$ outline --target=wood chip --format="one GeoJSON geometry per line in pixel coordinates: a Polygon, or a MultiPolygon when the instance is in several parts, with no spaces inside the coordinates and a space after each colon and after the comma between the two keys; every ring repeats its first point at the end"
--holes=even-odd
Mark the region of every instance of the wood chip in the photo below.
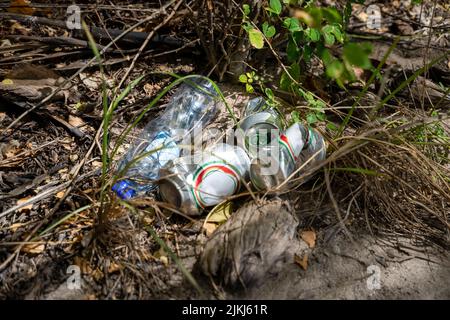
{"type": "Polygon", "coordinates": [[[295,254],[294,257],[294,259],[295,263],[296,263],[306,271],[308,267],[308,254],[306,253],[303,257],[299,257],[299,256],[295,254]]]}

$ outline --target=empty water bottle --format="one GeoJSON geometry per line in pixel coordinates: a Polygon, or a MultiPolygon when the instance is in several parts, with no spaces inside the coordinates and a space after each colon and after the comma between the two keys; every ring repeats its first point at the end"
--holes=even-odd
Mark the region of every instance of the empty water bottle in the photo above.
{"type": "Polygon", "coordinates": [[[206,126],[216,115],[219,109],[219,102],[218,95],[209,81],[200,77],[189,78],[177,91],[172,98],[164,113],[160,116],[151,120],[119,163],[118,172],[123,173],[126,179],[118,181],[111,189],[121,198],[129,199],[137,195],[153,190],[156,186],[155,180],[159,178],[159,169],[168,162],[182,155],[187,149],[182,148],[182,142],[191,141],[191,135],[200,127],[206,126]]]}

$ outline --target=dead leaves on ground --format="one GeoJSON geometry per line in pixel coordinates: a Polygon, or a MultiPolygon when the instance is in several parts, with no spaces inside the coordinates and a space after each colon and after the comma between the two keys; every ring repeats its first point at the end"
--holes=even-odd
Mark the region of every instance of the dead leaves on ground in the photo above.
{"type": "Polygon", "coordinates": [[[304,257],[301,257],[296,254],[294,255],[294,259],[295,263],[296,263],[306,271],[308,267],[308,253],[306,253],[302,256],[304,257]]]}
{"type": "Polygon", "coordinates": [[[303,241],[305,241],[311,249],[315,247],[316,241],[316,233],[313,231],[302,231],[300,235],[303,241]]]}
{"type": "MultiPolygon", "coordinates": [[[[303,241],[307,244],[310,250],[308,251],[310,251],[315,248],[316,244],[317,236],[315,231],[313,230],[306,230],[301,232],[300,231],[300,236],[303,241]]],[[[308,267],[309,252],[305,251],[307,252],[303,252],[303,254],[299,255],[295,254],[294,257],[294,262],[298,265],[304,270],[306,271],[308,267]]]]}
{"type": "MultiPolygon", "coordinates": [[[[30,204],[23,206],[20,208],[18,210],[19,213],[30,211],[32,208],[33,204],[30,204]]],[[[17,205],[21,205],[27,202],[31,197],[24,197],[26,198],[22,198],[18,200],[17,201],[17,205]]]]}

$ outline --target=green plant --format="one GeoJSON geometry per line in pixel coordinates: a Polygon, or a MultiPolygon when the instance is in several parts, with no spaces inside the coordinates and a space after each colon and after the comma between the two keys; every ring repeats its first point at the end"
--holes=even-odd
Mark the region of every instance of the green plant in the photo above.
{"type": "MultiPolygon", "coordinates": [[[[272,45],[276,38],[278,43],[288,43],[281,50],[286,58],[282,61],[278,58],[284,69],[279,82],[279,88],[304,99],[308,103],[309,111],[305,116],[308,123],[313,124],[326,120],[324,109],[326,105],[324,101],[302,86],[302,77],[306,67],[315,56],[321,60],[325,76],[332,79],[340,86],[344,88],[346,84],[357,80],[354,72],[355,68],[368,69],[374,70],[369,58],[371,50],[371,45],[367,43],[356,43],[350,42],[344,30],[344,25],[349,16],[349,12],[340,12],[334,8],[315,7],[311,1],[279,0],[264,1],[264,10],[263,21],[259,23],[251,20],[252,8],[247,4],[243,5],[243,11],[242,27],[248,34],[251,45],[256,49],[263,49],[266,43],[270,50],[279,58],[280,55],[272,45]],[[336,44],[342,45],[343,49],[341,55],[336,55],[333,49],[336,44]]],[[[247,92],[254,92],[253,82],[254,78],[254,73],[246,74],[240,76],[241,82],[245,83],[247,92]]],[[[356,1],[347,1],[346,10],[351,9],[351,3],[356,1]]],[[[335,124],[328,124],[330,129],[336,130],[335,124]]]]}

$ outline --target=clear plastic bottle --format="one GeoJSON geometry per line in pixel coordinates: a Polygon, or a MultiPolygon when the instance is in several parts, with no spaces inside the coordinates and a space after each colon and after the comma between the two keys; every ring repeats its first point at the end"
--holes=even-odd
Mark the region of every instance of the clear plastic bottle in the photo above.
{"type": "Polygon", "coordinates": [[[124,174],[125,179],[119,181],[111,188],[121,199],[129,199],[137,195],[153,190],[156,186],[155,180],[159,178],[160,168],[170,161],[183,155],[186,149],[182,148],[182,141],[191,141],[190,136],[200,128],[202,128],[211,122],[218,112],[220,100],[210,81],[200,77],[186,79],[184,84],[179,88],[172,98],[164,113],[160,116],[151,120],[119,163],[118,171],[124,174]]]}

